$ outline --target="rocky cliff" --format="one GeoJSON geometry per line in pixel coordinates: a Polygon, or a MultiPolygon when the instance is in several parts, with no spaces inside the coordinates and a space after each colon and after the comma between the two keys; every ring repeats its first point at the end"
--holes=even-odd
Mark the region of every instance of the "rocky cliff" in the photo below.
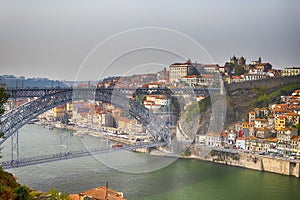
{"type": "Polygon", "coordinates": [[[255,107],[263,107],[267,105],[272,102],[279,102],[281,95],[287,95],[291,94],[294,89],[300,88],[300,76],[295,76],[291,77],[272,78],[254,81],[245,82],[226,85],[227,110],[226,115],[225,126],[227,127],[238,121],[248,120],[248,112],[255,107]]]}
{"type": "Polygon", "coordinates": [[[220,132],[224,129],[233,125],[239,121],[244,121],[248,120],[248,112],[255,107],[266,107],[269,103],[279,101],[281,95],[289,95],[295,89],[300,88],[300,76],[295,76],[289,77],[272,78],[261,80],[230,84],[231,85],[225,85],[226,93],[225,95],[214,94],[210,94],[210,98],[208,98],[209,103],[205,102],[199,104],[199,108],[197,103],[188,106],[181,114],[178,128],[180,132],[188,135],[188,137],[193,138],[197,134],[204,135],[209,132],[220,132]],[[202,107],[205,106],[205,109],[202,107]]]}

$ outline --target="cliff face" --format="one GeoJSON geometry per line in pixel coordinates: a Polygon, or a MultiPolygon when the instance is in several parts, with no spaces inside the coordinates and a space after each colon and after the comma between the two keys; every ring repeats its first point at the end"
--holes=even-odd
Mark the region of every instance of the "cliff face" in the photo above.
{"type": "Polygon", "coordinates": [[[226,95],[222,96],[217,94],[210,94],[210,104],[205,104],[206,109],[198,108],[193,104],[183,111],[179,120],[179,128],[181,132],[188,134],[191,138],[196,134],[204,135],[209,132],[214,132],[219,133],[226,128],[233,125],[237,122],[246,121],[248,120],[248,112],[256,106],[259,107],[265,107],[267,104],[279,100],[281,95],[288,95],[295,89],[300,88],[300,76],[296,76],[292,77],[271,78],[262,80],[237,83],[229,85],[225,85],[226,91],[226,95]]]}
{"type": "Polygon", "coordinates": [[[248,120],[248,112],[255,106],[263,107],[264,106],[279,99],[281,95],[286,95],[290,94],[295,89],[300,88],[300,76],[294,76],[292,77],[285,77],[264,79],[262,80],[245,82],[226,85],[227,111],[225,125],[227,127],[238,121],[243,121],[248,120]]]}
{"type": "Polygon", "coordinates": [[[227,104],[225,96],[223,96],[217,93],[211,93],[209,98],[205,99],[200,102],[195,102],[183,111],[180,118],[178,122],[178,128],[181,133],[184,134],[190,138],[195,138],[196,134],[200,135],[204,135],[210,132],[216,132],[216,133],[220,132],[224,129],[224,125],[226,116],[226,104],[227,104]]]}

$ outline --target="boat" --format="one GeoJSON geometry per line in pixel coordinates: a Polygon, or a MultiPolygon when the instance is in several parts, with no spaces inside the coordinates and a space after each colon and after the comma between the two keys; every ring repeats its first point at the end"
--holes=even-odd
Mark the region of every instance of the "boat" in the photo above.
{"type": "Polygon", "coordinates": [[[111,148],[120,148],[124,146],[122,145],[124,144],[119,143],[111,145],[111,148]]]}
{"type": "Polygon", "coordinates": [[[52,124],[45,126],[50,130],[52,130],[56,127],[52,124]]]}

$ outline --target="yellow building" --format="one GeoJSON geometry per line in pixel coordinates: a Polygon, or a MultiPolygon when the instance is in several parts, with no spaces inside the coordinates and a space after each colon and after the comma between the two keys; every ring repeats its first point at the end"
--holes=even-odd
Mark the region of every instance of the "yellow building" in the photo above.
{"type": "Polygon", "coordinates": [[[280,117],[279,115],[275,121],[275,130],[278,130],[285,129],[286,125],[286,116],[282,116],[282,114],[280,117]]]}
{"type": "Polygon", "coordinates": [[[65,107],[64,105],[60,105],[54,108],[54,116],[53,114],[54,118],[54,119],[59,120],[64,118],[65,116],[65,107]]]}
{"type": "Polygon", "coordinates": [[[242,128],[245,129],[245,128],[249,129],[254,128],[254,123],[252,122],[243,122],[242,124],[242,128]]]}

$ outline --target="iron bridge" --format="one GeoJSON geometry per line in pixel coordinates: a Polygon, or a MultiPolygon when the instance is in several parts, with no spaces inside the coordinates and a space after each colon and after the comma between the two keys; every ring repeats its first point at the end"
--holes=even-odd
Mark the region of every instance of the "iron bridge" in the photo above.
{"type": "Polygon", "coordinates": [[[171,136],[169,128],[167,124],[148,109],[138,102],[126,97],[130,94],[136,93],[155,94],[159,93],[169,95],[188,95],[195,94],[208,95],[210,91],[219,91],[219,88],[206,89],[202,88],[177,88],[173,89],[163,88],[140,88],[136,89],[130,88],[6,88],[5,90],[9,95],[9,97],[15,100],[19,98],[32,98],[37,98],[3,115],[1,121],[0,132],[2,136],[0,139],[0,145],[5,142],[8,138],[12,138],[12,156],[11,161],[7,161],[2,163],[3,168],[7,168],[30,165],[40,163],[47,162],[69,158],[91,155],[95,153],[106,152],[111,150],[107,150],[100,149],[77,152],[68,152],[65,154],[61,154],[49,155],[20,160],[19,158],[18,139],[18,130],[27,123],[41,114],[57,106],[70,102],[81,100],[92,100],[106,102],[110,103],[126,111],[144,126],[152,138],[153,142],[152,144],[146,144],[142,146],[130,146],[124,147],[124,149],[131,150],[137,148],[145,148],[169,145],[171,144],[171,136]]]}

